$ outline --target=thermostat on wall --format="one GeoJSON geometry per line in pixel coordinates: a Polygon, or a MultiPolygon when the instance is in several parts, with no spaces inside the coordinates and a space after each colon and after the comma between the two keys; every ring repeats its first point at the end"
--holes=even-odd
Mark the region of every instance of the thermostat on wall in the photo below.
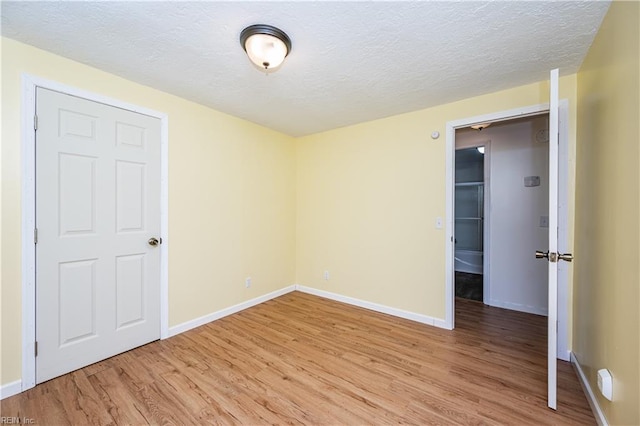
{"type": "Polygon", "coordinates": [[[528,176],[524,178],[524,186],[527,187],[535,187],[540,186],[540,177],[538,176],[528,176]]]}

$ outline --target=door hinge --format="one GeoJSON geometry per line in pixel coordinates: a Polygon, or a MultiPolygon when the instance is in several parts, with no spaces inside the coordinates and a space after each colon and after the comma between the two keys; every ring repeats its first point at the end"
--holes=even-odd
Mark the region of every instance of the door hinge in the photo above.
{"type": "Polygon", "coordinates": [[[36,358],[38,355],[38,343],[36,340],[34,343],[34,352],[36,358]]]}
{"type": "Polygon", "coordinates": [[[34,244],[37,244],[38,242],[38,229],[36,228],[34,228],[34,244]]]}
{"type": "Polygon", "coordinates": [[[38,127],[38,116],[36,115],[34,115],[34,130],[37,131],[38,127]]]}

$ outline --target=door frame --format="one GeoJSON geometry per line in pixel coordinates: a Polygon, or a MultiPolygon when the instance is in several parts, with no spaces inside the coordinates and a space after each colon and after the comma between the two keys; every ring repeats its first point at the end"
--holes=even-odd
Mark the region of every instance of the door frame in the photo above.
{"type": "MultiPolygon", "coordinates": [[[[445,246],[445,328],[452,330],[455,326],[455,288],[453,280],[454,274],[454,210],[455,130],[484,122],[498,122],[538,115],[549,112],[549,104],[546,103],[449,121],[446,123],[445,170],[446,201],[445,222],[446,237],[445,246]]],[[[569,103],[566,98],[559,101],[559,160],[560,164],[559,175],[559,230],[558,243],[560,251],[565,252],[568,244],[568,176],[569,166],[568,143],[569,134],[568,123],[568,115],[569,103]]],[[[568,305],[569,287],[567,265],[558,272],[558,342],[557,357],[568,362],[570,353],[568,343],[568,305]]]]}
{"type": "Polygon", "coordinates": [[[168,323],[168,245],[169,241],[168,226],[168,115],[163,113],[53,81],[24,73],[22,77],[22,109],[21,113],[22,165],[22,285],[22,376],[21,385],[22,391],[32,388],[36,385],[36,362],[35,351],[36,329],[36,264],[34,234],[36,211],[35,196],[36,192],[35,135],[34,113],[36,109],[36,91],[38,87],[51,90],[160,119],[161,128],[160,145],[160,233],[163,243],[160,248],[160,339],[169,338],[168,323]]]}

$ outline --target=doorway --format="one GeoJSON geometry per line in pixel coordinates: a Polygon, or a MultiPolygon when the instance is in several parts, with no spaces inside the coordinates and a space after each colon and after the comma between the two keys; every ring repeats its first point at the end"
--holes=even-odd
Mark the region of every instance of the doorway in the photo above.
{"type": "Polygon", "coordinates": [[[454,225],[455,229],[454,250],[454,263],[455,297],[477,301],[484,302],[484,244],[485,234],[484,230],[485,208],[485,154],[487,142],[473,147],[457,148],[455,152],[455,202],[454,225]]]}
{"type": "MultiPolygon", "coordinates": [[[[527,119],[548,114],[548,104],[543,104],[447,122],[446,171],[446,209],[447,244],[446,249],[446,298],[445,327],[451,329],[455,328],[455,240],[455,149],[473,147],[479,145],[477,140],[465,146],[461,136],[465,132],[475,132],[482,135],[482,142],[488,141],[487,128],[480,131],[469,129],[473,125],[490,122],[494,129],[500,123],[527,119]]],[[[559,217],[560,232],[559,237],[559,246],[563,248],[567,247],[567,230],[568,216],[567,212],[568,140],[568,102],[562,99],[559,104],[559,154],[560,158],[559,217]]],[[[557,353],[559,359],[569,360],[568,339],[568,311],[570,307],[568,301],[568,274],[564,271],[560,271],[558,289],[558,342],[557,353]]],[[[483,299],[491,298],[491,288],[487,289],[486,283],[493,281],[490,261],[491,243],[486,240],[483,249],[483,279],[485,283],[483,299]]],[[[522,191],[526,191],[524,177],[538,176],[538,173],[524,173],[518,184],[522,191]]],[[[484,230],[487,234],[491,228],[491,215],[487,214],[484,221],[484,230]]],[[[484,155],[493,160],[491,142],[484,155]]],[[[492,200],[491,191],[486,190],[485,199],[492,200]]],[[[541,131],[537,137],[546,140],[546,134],[541,131]]],[[[503,257],[509,257],[509,251],[498,254],[503,257]]],[[[537,224],[539,229],[541,218],[538,214],[537,224]]],[[[531,137],[536,139],[536,131],[531,137]]],[[[485,186],[489,187],[490,183],[486,181],[485,186]]],[[[533,251],[530,258],[534,258],[533,251]]]]}
{"type": "Polygon", "coordinates": [[[531,254],[548,244],[548,114],[507,120],[477,128],[466,127],[456,130],[456,155],[454,268],[457,283],[484,283],[483,302],[487,305],[546,316],[548,301],[547,281],[548,275],[546,265],[531,254]]]}
{"type": "MultiPolygon", "coordinates": [[[[155,158],[159,163],[157,173],[159,177],[157,200],[159,218],[158,237],[162,237],[162,246],[157,247],[160,258],[156,285],[159,295],[154,298],[157,311],[154,327],[154,338],[168,338],[168,222],[167,218],[168,204],[168,122],[166,114],[41,78],[25,74],[23,78],[22,105],[22,148],[24,161],[22,172],[23,187],[22,194],[22,269],[22,373],[21,390],[25,391],[35,386],[37,381],[44,380],[39,375],[36,381],[38,347],[36,337],[37,306],[48,305],[48,300],[36,304],[36,246],[42,234],[38,235],[36,217],[36,132],[45,123],[38,123],[36,112],[37,93],[45,89],[109,108],[115,108],[126,114],[133,113],[144,116],[157,123],[155,140],[158,150],[155,158]]],[[[138,305],[135,298],[135,291],[127,296],[127,290],[121,286],[135,280],[135,255],[128,258],[119,257],[116,273],[121,280],[120,295],[126,300],[119,310],[116,325],[122,332],[139,324],[135,316],[138,305]]],[[[122,159],[119,176],[121,187],[127,194],[128,201],[135,198],[131,188],[124,188],[131,177],[135,177],[134,168],[140,171],[142,162],[138,159],[122,159]]],[[[60,122],[62,114],[67,121],[69,133],[91,134],[98,129],[74,118],[82,118],[82,114],[73,117],[72,109],[53,117],[60,122]]],[[[126,126],[126,120],[117,120],[120,125],[110,126],[112,132],[119,133],[118,138],[123,145],[132,144],[131,148],[135,150],[135,135],[142,133],[133,126],[126,126]]],[[[59,277],[63,271],[68,283],[78,282],[80,268],[70,266],[87,266],[84,272],[91,271],[91,258],[74,265],[66,264],[53,275],[59,277]]],[[[111,211],[121,222],[120,232],[135,234],[135,223],[127,221],[133,217],[124,217],[135,210],[119,211],[117,206],[111,211]]],[[[85,165],[91,176],[91,154],[77,156],[76,166],[85,165]]],[[[79,332],[75,337],[83,336],[80,329],[87,323],[71,324],[66,317],[67,331],[79,332]]],[[[72,185],[84,185],[85,189],[94,187],[79,179],[69,175],[65,182],[72,185]]],[[[77,219],[86,209],[78,209],[72,204],[73,208],[67,212],[77,219]]],[[[52,234],[60,236],[62,224],[58,221],[52,234]]],[[[72,235],[81,229],[64,228],[65,233],[72,235]]],[[[66,151],[57,165],[71,158],[66,151]]],[[[73,300],[77,293],[70,289],[66,294],[73,300]]],[[[73,337],[64,343],[73,345],[73,337]]],[[[86,300],[93,300],[85,290],[86,300]]],[[[93,220],[93,214],[84,217],[93,220]]],[[[83,206],[93,206],[90,201],[83,206]]],[[[135,250],[138,255],[145,250],[135,250]]],[[[70,337],[58,335],[57,339],[70,337]]],[[[97,304],[104,301],[95,299],[97,304]]],[[[91,231],[91,225],[85,229],[91,231]]],[[[91,314],[87,318],[93,319],[91,314]]]]}

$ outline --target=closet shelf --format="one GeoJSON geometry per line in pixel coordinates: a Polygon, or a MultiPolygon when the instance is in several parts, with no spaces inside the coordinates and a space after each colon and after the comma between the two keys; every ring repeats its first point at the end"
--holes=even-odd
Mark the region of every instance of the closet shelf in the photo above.
{"type": "Polygon", "coordinates": [[[484,185],[484,182],[480,181],[481,182],[463,182],[455,183],[456,188],[457,187],[460,186],[477,186],[484,185]]]}

